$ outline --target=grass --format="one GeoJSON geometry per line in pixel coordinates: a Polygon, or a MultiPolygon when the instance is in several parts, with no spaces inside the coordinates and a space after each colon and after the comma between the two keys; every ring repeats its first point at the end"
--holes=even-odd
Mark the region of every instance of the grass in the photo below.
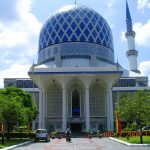
{"type": "Polygon", "coordinates": [[[21,141],[20,138],[13,138],[9,140],[8,141],[5,137],[5,141],[4,145],[2,145],[1,138],[0,139],[0,149],[3,148],[14,145],[22,143],[28,141],[32,140],[28,138],[23,138],[21,141]]]}
{"type": "MultiPolygon", "coordinates": [[[[129,137],[129,140],[127,140],[127,137],[118,137],[117,139],[130,143],[135,144],[140,144],[140,137],[139,136],[135,136],[133,137],[129,137]]],[[[143,136],[143,144],[150,144],[150,136],[143,136]]]]}

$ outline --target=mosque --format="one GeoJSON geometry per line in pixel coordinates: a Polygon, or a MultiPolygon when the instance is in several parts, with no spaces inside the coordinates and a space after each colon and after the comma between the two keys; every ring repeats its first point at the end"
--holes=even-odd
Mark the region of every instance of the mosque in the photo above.
{"type": "Polygon", "coordinates": [[[64,132],[69,127],[74,132],[80,132],[89,129],[93,131],[102,130],[114,130],[114,110],[120,96],[125,93],[130,92],[134,93],[135,91],[147,88],[150,89],[148,86],[148,78],[144,76],[140,75],[137,65],[137,60],[138,52],[135,48],[135,33],[132,28],[132,21],[129,9],[127,1],[126,4],[126,22],[127,30],[125,34],[128,44],[128,49],[126,53],[129,64],[129,70],[124,69],[119,63],[114,61],[113,35],[109,25],[105,19],[97,12],[85,6],[73,5],[66,6],[60,9],[55,13],[44,23],[39,36],[39,43],[37,64],[32,65],[28,73],[31,79],[21,79],[23,78],[16,79],[8,78],[4,79],[5,88],[11,84],[30,92],[33,96],[39,108],[39,114],[37,118],[33,123],[33,129],[40,128],[46,128],[51,131],[59,129],[64,132]]]}

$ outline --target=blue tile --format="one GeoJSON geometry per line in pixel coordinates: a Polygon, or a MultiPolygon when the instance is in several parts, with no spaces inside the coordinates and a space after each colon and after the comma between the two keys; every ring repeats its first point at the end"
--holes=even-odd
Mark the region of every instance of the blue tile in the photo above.
{"type": "Polygon", "coordinates": [[[43,34],[45,35],[47,33],[46,28],[43,30],[43,34]]]}
{"type": "Polygon", "coordinates": [[[81,33],[80,29],[78,27],[75,32],[78,37],[79,37],[79,36],[81,33]]]}
{"type": "Polygon", "coordinates": [[[94,37],[95,39],[97,35],[97,34],[95,30],[95,28],[92,33],[94,37]]]}
{"type": "Polygon", "coordinates": [[[69,40],[68,39],[65,35],[62,40],[65,42],[69,40]]]}
{"type": "Polygon", "coordinates": [[[71,14],[74,18],[77,14],[76,13],[76,12],[73,11],[71,14]]]}
{"type": "Polygon", "coordinates": [[[85,27],[85,26],[84,22],[81,22],[80,25],[81,29],[84,29],[85,27]]]}
{"type": "Polygon", "coordinates": [[[55,30],[58,31],[60,27],[58,24],[57,25],[56,23],[55,30]]]}
{"type": "Polygon", "coordinates": [[[50,25],[48,28],[48,32],[51,33],[53,29],[50,25]]]}
{"type": "Polygon", "coordinates": [[[61,25],[62,23],[63,25],[64,19],[62,16],[59,21],[61,25]]]}
{"type": "Polygon", "coordinates": [[[98,43],[101,43],[101,41],[99,37],[96,39],[97,44],[98,43]]]}
{"type": "Polygon", "coordinates": [[[72,29],[74,30],[76,27],[76,23],[73,21],[71,25],[72,29]]]}
{"type": "Polygon", "coordinates": [[[65,22],[64,21],[63,28],[65,31],[68,27],[67,23],[65,22]]]}
{"type": "Polygon", "coordinates": [[[92,36],[89,37],[89,42],[93,42],[94,41],[92,36]]]}
{"type": "Polygon", "coordinates": [[[58,41],[60,41],[58,37],[56,37],[55,42],[56,44],[60,42],[58,41]]]}
{"type": "Polygon", "coordinates": [[[106,31],[105,27],[103,27],[102,31],[105,36],[106,31]]]}
{"type": "Polygon", "coordinates": [[[71,31],[70,26],[67,30],[67,32],[66,32],[68,36],[71,36],[72,32],[72,29],[71,31]]]}
{"type": "Polygon", "coordinates": [[[101,31],[100,35],[100,39],[103,40],[103,36],[104,37],[101,31]]]}
{"type": "Polygon", "coordinates": [[[57,22],[55,18],[52,22],[52,25],[55,26],[57,22]]]}
{"type": "Polygon", "coordinates": [[[89,20],[85,15],[84,20],[86,24],[90,21],[89,20]]]}
{"type": "Polygon", "coordinates": [[[84,32],[84,34],[88,37],[90,32],[88,32],[90,31],[86,28],[84,32]]]}
{"type": "Polygon", "coordinates": [[[51,35],[52,37],[52,39],[54,39],[56,35],[55,31],[53,31],[51,35]]]}
{"type": "Polygon", "coordinates": [[[83,34],[80,38],[80,41],[85,41],[85,38],[83,34]]]}
{"type": "Polygon", "coordinates": [[[77,39],[75,35],[74,34],[71,38],[71,41],[77,41],[77,39]]]}
{"type": "Polygon", "coordinates": [[[91,20],[94,25],[96,24],[96,20],[93,16],[92,20],[91,20]]]}
{"type": "Polygon", "coordinates": [[[67,13],[65,13],[63,14],[64,18],[66,18],[70,15],[67,13]]]}
{"type": "Polygon", "coordinates": [[[58,33],[61,39],[62,35],[63,37],[64,31],[63,33],[62,29],[60,29],[59,33],[58,33]]]}
{"type": "Polygon", "coordinates": [[[104,47],[105,45],[106,47],[106,43],[107,43],[105,39],[103,42],[104,47]]]}
{"type": "Polygon", "coordinates": [[[67,22],[70,23],[71,23],[72,19],[70,16],[67,18],[67,22]]]}
{"type": "Polygon", "coordinates": [[[87,15],[90,19],[91,17],[92,16],[90,12],[88,12],[87,15]]]}
{"type": "Polygon", "coordinates": [[[100,30],[100,27],[97,23],[96,28],[97,32],[101,31],[100,30]]]}
{"type": "Polygon", "coordinates": [[[47,33],[46,35],[46,41],[50,40],[49,39],[49,35],[47,33]]]}
{"type": "Polygon", "coordinates": [[[81,18],[77,15],[75,18],[76,23],[78,24],[81,20],[81,18]]]}
{"type": "Polygon", "coordinates": [[[92,24],[90,22],[88,25],[89,30],[92,30],[93,28],[92,24]]]}

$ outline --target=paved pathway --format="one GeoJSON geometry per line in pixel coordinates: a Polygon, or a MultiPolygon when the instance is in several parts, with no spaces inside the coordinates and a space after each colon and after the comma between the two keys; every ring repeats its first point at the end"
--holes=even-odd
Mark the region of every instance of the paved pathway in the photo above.
{"type": "Polygon", "coordinates": [[[52,140],[51,138],[51,141],[47,143],[45,142],[32,143],[32,144],[16,148],[15,150],[150,150],[150,147],[130,147],[119,143],[111,140],[107,138],[101,138],[103,139],[95,138],[90,139],[86,138],[73,138],[71,143],[68,143],[64,140],[66,139],[56,139],[52,140]]]}

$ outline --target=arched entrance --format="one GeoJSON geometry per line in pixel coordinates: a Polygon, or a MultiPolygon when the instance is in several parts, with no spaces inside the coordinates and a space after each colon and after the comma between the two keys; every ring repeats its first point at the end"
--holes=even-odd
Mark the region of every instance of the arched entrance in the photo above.
{"type": "Polygon", "coordinates": [[[79,90],[75,89],[72,91],[72,117],[80,117],[80,94],[79,90]]]}
{"type": "Polygon", "coordinates": [[[80,134],[84,128],[85,107],[84,102],[84,86],[82,82],[77,78],[74,78],[68,83],[67,88],[67,127],[70,128],[72,133],[75,134],[80,134]]]}
{"type": "MultiPolygon", "coordinates": [[[[72,92],[72,118],[78,118],[76,119],[80,118],[80,114],[81,110],[80,103],[81,98],[80,93],[78,89],[74,89],[72,92]]],[[[82,124],[78,122],[73,122],[75,123],[71,123],[70,126],[73,133],[81,133],[81,130],[82,124]]]]}

